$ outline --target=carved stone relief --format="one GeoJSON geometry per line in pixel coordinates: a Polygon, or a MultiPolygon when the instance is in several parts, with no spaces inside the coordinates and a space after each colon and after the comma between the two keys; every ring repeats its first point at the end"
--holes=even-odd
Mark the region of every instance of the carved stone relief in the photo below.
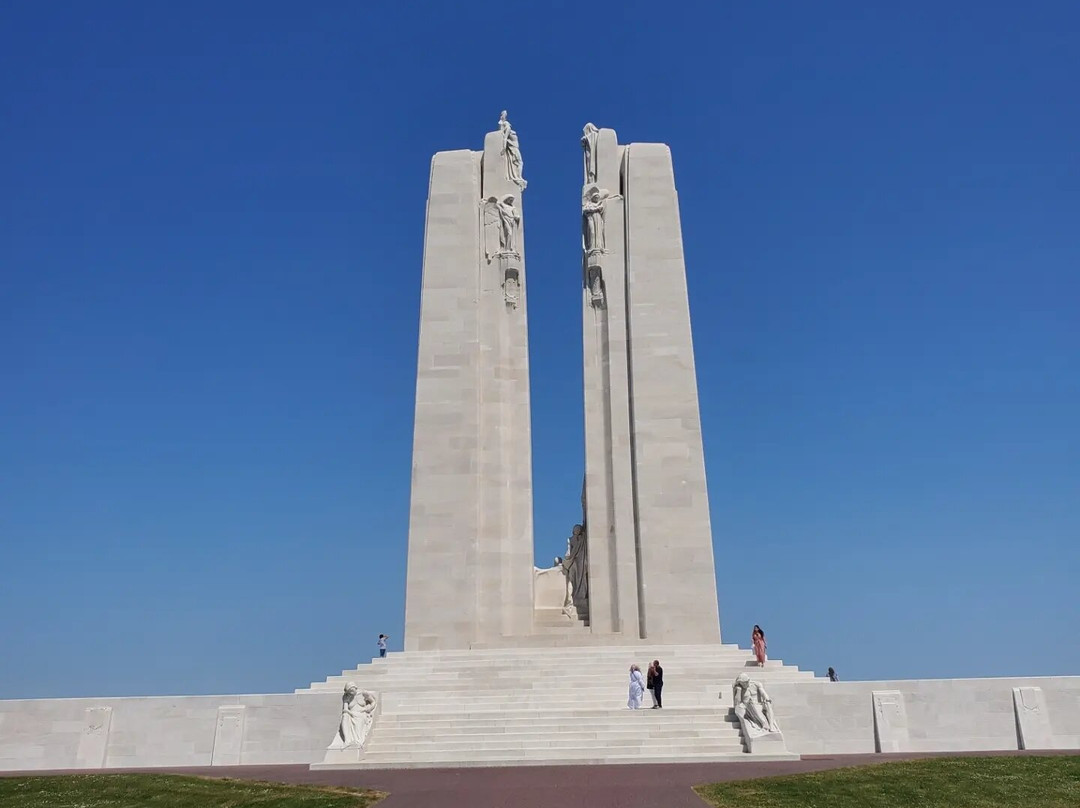
{"type": "Polygon", "coordinates": [[[374,695],[367,691],[359,691],[356,685],[350,682],[344,687],[341,716],[337,733],[327,750],[364,749],[373,725],[377,703],[374,695]]]}
{"type": "Polygon", "coordinates": [[[579,524],[574,526],[571,536],[567,539],[567,552],[561,563],[566,574],[566,596],[564,602],[564,614],[569,606],[573,610],[573,619],[577,618],[580,612],[588,612],[588,577],[587,536],[583,525],[579,524]]]}
{"type": "Polygon", "coordinates": [[[605,302],[604,281],[600,265],[590,265],[587,269],[587,274],[586,281],[590,294],[590,301],[593,306],[598,308],[603,306],[605,302]]]}
{"type": "Polygon", "coordinates": [[[507,118],[507,110],[501,112],[498,126],[503,138],[502,152],[506,159],[507,175],[523,192],[526,188],[527,183],[522,174],[523,164],[518,137],[507,118]]]}
{"type": "Polygon", "coordinates": [[[752,679],[746,674],[739,674],[733,686],[734,711],[743,730],[744,736],[757,737],[772,732],[781,732],[772,711],[771,700],[761,683],[752,679]]]}
{"type": "Polygon", "coordinates": [[[597,181],[597,145],[599,129],[590,122],[585,124],[581,141],[583,149],[584,165],[584,184],[588,185],[597,181]]]}

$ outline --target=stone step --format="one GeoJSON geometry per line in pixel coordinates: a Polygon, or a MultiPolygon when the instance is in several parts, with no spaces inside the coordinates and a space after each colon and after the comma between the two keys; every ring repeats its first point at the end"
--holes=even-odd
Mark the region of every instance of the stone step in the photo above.
{"type": "MultiPolygon", "coordinates": [[[[660,710],[645,709],[629,710],[625,706],[601,708],[593,706],[586,708],[568,706],[545,708],[518,708],[468,712],[464,715],[478,717],[477,720],[493,720],[501,723],[515,721],[542,723],[559,723],[588,721],[591,725],[604,722],[633,722],[637,725],[646,724],[666,724],[676,721],[698,721],[725,720],[734,714],[730,705],[710,703],[707,709],[700,707],[671,706],[660,710]]],[[[459,721],[460,715],[428,716],[411,713],[384,712],[378,716],[377,725],[381,726],[390,722],[459,721]]]]}
{"type": "Polygon", "coordinates": [[[616,723],[599,725],[593,722],[584,723],[580,722],[572,725],[523,723],[511,726],[504,725],[487,727],[467,722],[455,726],[448,724],[442,727],[434,727],[429,724],[417,724],[379,725],[379,738],[389,734],[398,737],[436,737],[451,730],[455,736],[503,738],[508,737],[538,736],[549,737],[556,732],[561,737],[594,737],[598,735],[646,735],[650,737],[679,737],[686,735],[727,736],[738,731],[736,724],[725,722],[695,724],[679,723],[644,726],[637,722],[616,723]]]}
{"type": "MultiPolygon", "coordinates": [[[[397,669],[410,668],[421,670],[436,671],[449,668],[488,667],[556,666],[570,664],[628,664],[632,662],[645,665],[653,659],[661,659],[665,664],[674,660],[696,662],[701,665],[715,662],[745,664],[755,664],[755,660],[747,654],[726,652],[706,653],[661,654],[650,648],[651,652],[627,653],[594,656],[580,653],[566,654],[546,654],[542,657],[523,657],[481,656],[465,659],[456,658],[441,660],[436,659],[414,660],[402,658],[398,659],[376,659],[356,666],[397,669]]],[[[776,662],[780,657],[775,657],[766,662],[776,662]]]]}
{"type": "MultiPolygon", "coordinates": [[[[428,714],[431,720],[458,720],[462,715],[474,717],[478,720],[496,720],[503,722],[514,720],[537,722],[561,722],[576,721],[603,722],[627,721],[644,722],[657,722],[719,720],[733,713],[730,703],[711,702],[707,705],[674,705],[653,711],[650,707],[630,711],[625,705],[580,710],[568,705],[556,705],[549,707],[514,707],[491,710],[475,710],[464,713],[438,715],[428,714]]],[[[379,722],[408,721],[425,721],[425,714],[383,711],[378,717],[379,722]]]]}
{"type": "MultiPolygon", "coordinates": [[[[360,670],[328,677],[320,683],[336,683],[354,679],[370,679],[374,681],[391,682],[400,685],[426,685],[429,689],[438,685],[469,684],[480,683],[486,685],[504,684],[515,687],[542,682],[557,682],[561,684],[607,682],[619,679],[629,680],[627,672],[614,668],[575,672],[566,670],[554,671],[537,670],[512,675],[494,671],[446,672],[440,675],[388,674],[381,676],[371,676],[369,672],[360,670]]],[[[681,668],[673,666],[665,668],[665,681],[678,679],[684,681],[691,680],[721,682],[745,672],[741,667],[710,667],[706,669],[681,668]]],[[[814,679],[813,673],[790,667],[774,667],[758,669],[752,678],[774,678],[778,675],[789,675],[799,678],[814,679]]]]}
{"type": "Polygon", "coordinates": [[[589,632],[589,628],[579,623],[568,623],[563,625],[540,625],[536,627],[536,634],[543,636],[555,636],[564,635],[568,636],[587,635],[589,632]]]}
{"type": "Polygon", "coordinates": [[[556,648],[500,647],[496,645],[485,648],[408,652],[390,651],[386,658],[373,657],[374,661],[394,662],[398,661],[444,663],[451,660],[472,660],[497,657],[508,659],[526,659],[549,658],[552,654],[566,656],[588,655],[594,657],[644,656],[669,657],[685,655],[738,654],[752,659],[752,652],[735,644],[697,645],[657,645],[642,641],[634,644],[608,645],[604,636],[596,635],[597,639],[606,641],[603,645],[556,648]]]}
{"type": "MultiPolygon", "coordinates": [[[[649,750],[633,754],[616,754],[606,755],[592,747],[564,749],[551,754],[531,753],[527,759],[511,754],[501,756],[487,755],[467,758],[456,755],[440,756],[379,756],[370,752],[361,763],[341,764],[312,764],[312,770],[446,768],[499,767],[508,766],[601,765],[612,765],[654,763],[720,763],[747,762],[748,756],[743,753],[703,753],[695,751],[663,754],[649,750]]],[[[753,762],[797,760],[800,756],[793,754],[778,755],[754,755],[753,762]]]]}
{"type": "MultiPolygon", "coordinates": [[[[479,697],[477,693],[503,694],[510,697],[532,694],[552,698],[560,697],[562,691],[572,692],[579,700],[595,694],[626,692],[628,685],[620,682],[614,684],[609,677],[582,678],[562,680],[552,677],[520,682],[493,680],[455,680],[436,683],[426,681],[372,680],[359,676],[342,677],[312,684],[295,692],[332,692],[342,690],[346,682],[352,682],[362,689],[376,691],[386,695],[394,694],[416,698],[424,697],[433,702],[453,697],[468,698],[479,697]]],[[[673,697],[675,693],[715,694],[728,689],[737,674],[732,671],[718,677],[666,676],[665,693],[673,697]]],[[[816,678],[808,672],[789,671],[755,676],[764,684],[808,682],[816,678]]]]}
{"type": "Polygon", "coordinates": [[[385,744],[373,740],[367,751],[368,756],[381,755],[400,757],[415,755],[433,754],[462,757],[472,759],[487,753],[507,753],[513,756],[523,757],[546,752],[565,752],[568,745],[589,749],[593,755],[601,751],[607,754],[625,754],[633,752],[660,752],[665,754],[683,752],[703,753],[707,752],[737,754],[742,753],[742,741],[738,739],[723,741],[715,741],[708,739],[688,739],[678,742],[667,739],[652,740],[638,739],[566,742],[561,739],[554,738],[543,742],[491,741],[474,741],[470,743],[410,742],[385,744]]]}
{"type": "MultiPolygon", "coordinates": [[[[610,676],[614,673],[624,676],[630,667],[621,661],[614,664],[596,663],[575,663],[571,665],[544,665],[511,667],[491,666],[461,667],[446,667],[430,670],[407,668],[400,668],[381,670],[371,667],[356,667],[331,676],[326,680],[342,679],[363,674],[433,682],[481,676],[486,678],[527,679],[535,680],[541,676],[561,676],[572,678],[610,676]]],[[[771,662],[763,667],[754,666],[741,662],[708,661],[700,662],[675,660],[664,662],[665,674],[687,673],[718,678],[724,673],[743,672],[760,674],[778,670],[786,670],[813,677],[812,672],[785,665],[781,661],[771,662]]]]}
{"type": "MultiPolygon", "coordinates": [[[[384,699],[406,700],[412,703],[438,704],[447,701],[468,701],[479,702],[486,699],[496,699],[512,704],[515,699],[531,699],[545,703],[553,701],[581,704],[594,697],[603,697],[620,694],[625,698],[629,694],[626,684],[597,683],[590,686],[575,687],[571,685],[554,684],[537,687],[524,686],[519,689],[486,687],[481,684],[436,688],[433,693],[431,689],[394,687],[385,688],[380,692],[384,699]]],[[[699,699],[703,696],[717,697],[718,693],[729,689],[719,682],[699,683],[679,681],[664,685],[663,694],[674,698],[690,694],[699,699]]],[[[796,683],[801,680],[777,677],[769,680],[762,680],[765,684],[784,683],[796,683]]],[[[330,686],[330,692],[338,692],[340,687],[330,686]]],[[[365,684],[360,680],[354,683],[360,688],[365,684]]]]}
{"type": "MultiPolygon", "coordinates": [[[[584,725],[591,731],[624,730],[650,732],[654,730],[728,729],[736,725],[728,713],[706,713],[699,710],[697,715],[667,717],[653,720],[623,716],[622,713],[630,714],[634,711],[624,709],[615,715],[597,716],[564,715],[551,718],[517,714],[500,718],[498,712],[478,713],[466,713],[467,717],[448,715],[433,716],[415,715],[380,715],[376,725],[380,730],[419,729],[427,728],[433,731],[448,731],[456,729],[485,732],[490,731],[516,732],[529,730],[550,732],[559,730],[576,731],[584,725]]],[[[665,708],[661,710],[647,710],[643,712],[670,714],[688,708],[665,708]]]]}
{"type": "Polygon", "coordinates": [[[660,742],[683,739],[698,739],[729,743],[742,743],[738,728],[726,727],[722,729],[669,729],[646,732],[635,732],[628,728],[606,731],[599,731],[519,732],[465,731],[449,733],[425,732],[419,728],[408,730],[399,729],[391,731],[383,727],[378,738],[371,741],[381,749],[383,743],[426,743],[452,739],[466,745],[470,743],[541,743],[555,739],[560,743],[575,741],[593,741],[604,743],[624,738],[643,739],[660,742]]]}
{"type": "MultiPolygon", "coordinates": [[[[482,648],[474,643],[471,648],[456,648],[452,650],[407,651],[391,651],[387,659],[407,657],[411,659],[473,659],[484,656],[523,657],[536,657],[538,649],[516,644],[529,638],[526,636],[509,638],[505,641],[492,641],[484,643],[482,648]],[[500,642],[513,643],[513,646],[499,645],[500,642]]],[[[644,639],[636,639],[632,642],[623,642],[612,646],[610,635],[596,634],[598,645],[578,648],[580,650],[588,650],[597,654],[643,654],[650,654],[653,650],[668,656],[685,651],[699,652],[703,650],[710,651],[717,649],[740,652],[749,656],[753,656],[751,651],[734,643],[719,643],[703,645],[668,645],[652,643],[644,639]]],[[[574,649],[569,647],[561,650],[568,652],[574,649]]]]}
{"type": "Polygon", "coordinates": [[[553,610],[550,614],[546,613],[541,614],[539,613],[534,616],[534,626],[546,625],[588,625],[587,620],[582,618],[580,614],[577,619],[572,619],[563,614],[560,610],[553,610]]]}

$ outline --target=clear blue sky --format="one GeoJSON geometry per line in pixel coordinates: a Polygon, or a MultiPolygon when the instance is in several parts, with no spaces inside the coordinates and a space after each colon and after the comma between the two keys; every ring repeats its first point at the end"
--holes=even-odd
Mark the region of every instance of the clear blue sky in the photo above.
{"type": "Polygon", "coordinates": [[[765,626],[773,655],[820,673],[833,664],[843,678],[1080,673],[1080,104],[1076,90],[1080,9],[1076,3],[489,3],[5,2],[0,31],[0,697],[286,691],[372,657],[380,630],[401,646],[423,218],[430,156],[439,149],[478,148],[505,106],[521,138],[526,171],[537,558],[551,559],[578,517],[582,448],[579,258],[580,129],[586,120],[617,129],[621,140],[670,143],[680,192],[725,640],[747,645],[753,622],[765,626]]]}

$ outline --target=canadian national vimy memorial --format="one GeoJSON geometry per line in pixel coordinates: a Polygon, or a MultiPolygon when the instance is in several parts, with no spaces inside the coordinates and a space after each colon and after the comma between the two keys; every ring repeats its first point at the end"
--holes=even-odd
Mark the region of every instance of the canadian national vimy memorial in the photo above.
{"type": "Polygon", "coordinates": [[[581,277],[535,278],[581,297],[584,438],[580,515],[564,554],[544,569],[535,565],[526,223],[529,171],[518,134],[505,110],[478,149],[439,151],[431,160],[423,250],[407,558],[404,647],[288,693],[221,695],[0,700],[0,770],[23,770],[305,764],[316,770],[690,762],[782,761],[823,754],[1080,749],[1080,676],[836,681],[722,641],[723,578],[757,567],[768,578],[766,560],[715,558],[688,291],[698,267],[686,265],[672,150],[660,143],[620,143],[616,130],[585,124],[581,136],[581,277]],[[627,710],[627,668],[659,657],[670,680],[679,680],[658,709],[627,710]]]}

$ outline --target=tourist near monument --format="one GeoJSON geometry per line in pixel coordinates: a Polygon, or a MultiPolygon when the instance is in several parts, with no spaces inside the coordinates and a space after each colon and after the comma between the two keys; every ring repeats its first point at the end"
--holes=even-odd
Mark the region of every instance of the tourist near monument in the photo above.
{"type": "MultiPolygon", "coordinates": [[[[715,536],[710,514],[688,293],[694,274],[714,268],[686,266],[672,152],[661,143],[620,143],[614,130],[587,123],[580,138],[582,157],[580,265],[558,278],[528,276],[523,139],[503,111],[478,150],[439,151],[431,161],[424,238],[408,536],[403,651],[388,651],[386,634],[379,635],[377,658],[287,694],[21,700],[0,702],[0,770],[302,763],[319,769],[496,765],[789,760],[811,754],[1080,748],[1080,676],[837,682],[766,656],[765,633],[756,625],[748,649],[721,643],[716,547],[720,547],[721,582],[739,568],[728,536],[715,536]],[[562,288],[581,302],[584,443],[581,458],[568,460],[582,475],[581,512],[570,529],[565,556],[546,568],[535,567],[528,300],[533,282],[562,288]],[[650,681],[657,710],[639,710],[650,681]]],[[[754,563],[767,572],[769,559],[756,554],[754,563]]],[[[530,162],[534,184],[545,176],[530,162]]]]}

